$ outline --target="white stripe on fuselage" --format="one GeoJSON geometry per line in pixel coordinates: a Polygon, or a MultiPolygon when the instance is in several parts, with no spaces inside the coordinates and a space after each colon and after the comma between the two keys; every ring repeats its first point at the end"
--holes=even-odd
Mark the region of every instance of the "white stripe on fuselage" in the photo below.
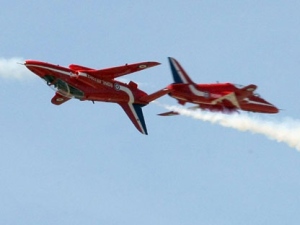
{"type": "Polygon", "coordinates": [[[134,97],[132,91],[127,87],[120,85],[120,91],[122,91],[126,93],[129,97],[129,99],[128,104],[132,104],[134,101],[134,97]]]}
{"type": "Polygon", "coordinates": [[[190,90],[194,95],[204,97],[205,96],[205,92],[204,92],[197,90],[198,89],[194,86],[196,85],[191,85],[193,84],[189,85],[189,88],[190,90]]]}
{"type": "Polygon", "coordinates": [[[123,86],[120,85],[120,91],[126,92],[129,97],[129,99],[128,103],[129,107],[135,118],[139,126],[145,135],[145,133],[146,133],[138,116],[133,106],[134,98],[132,91],[127,87],[123,86]]]}

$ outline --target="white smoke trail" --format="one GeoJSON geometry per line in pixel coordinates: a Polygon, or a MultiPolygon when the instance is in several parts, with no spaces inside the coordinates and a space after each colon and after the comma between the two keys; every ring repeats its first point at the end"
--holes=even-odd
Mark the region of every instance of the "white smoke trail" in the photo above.
{"type": "Polygon", "coordinates": [[[15,79],[20,80],[29,79],[34,77],[30,71],[24,66],[19,64],[24,62],[24,59],[20,57],[14,57],[12,58],[7,58],[9,59],[1,58],[0,59],[0,78],[9,79],[15,79]]]}
{"type": "Polygon", "coordinates": [[[231,114],[231,115],[220,113],[211,112],[203,111],[195,110],[197,111],[187,109],[177,106],[170,106],[164,105],[165,108],[169,110],[174,111],[182,115],[194,118],[200,120],[218,124],[222,126],[236,129],[240,131],[249,131],[253,133],[263,134],[269,138],[278,142],[283,142],[287,144],[291,147],[296,149],[300,152],[300,120],[286,119],[280,122],[276,121],[267,121],[263,119],[251,117],[247,115],[243,114],[231,114]]]}

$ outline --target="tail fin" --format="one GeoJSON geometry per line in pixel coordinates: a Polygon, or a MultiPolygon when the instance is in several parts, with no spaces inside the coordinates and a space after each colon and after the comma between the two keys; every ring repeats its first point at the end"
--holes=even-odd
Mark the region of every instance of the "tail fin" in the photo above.
{"type": "Polygon", "coordinates": [[[125,103],[120,103],[120,105],[123,109],[134,125],[142,134],[148,134],[142,110],[142,106],[144,105],[137,104],[125,103]]]}
{"type": "Polygon", "coordinates": [[[194,84],[194,83],[190,78],[182,67],[178,62],[176,59],[170,57],[168,58],[169,60],[170,66],[174,81],[174,83],[194,84]]]}

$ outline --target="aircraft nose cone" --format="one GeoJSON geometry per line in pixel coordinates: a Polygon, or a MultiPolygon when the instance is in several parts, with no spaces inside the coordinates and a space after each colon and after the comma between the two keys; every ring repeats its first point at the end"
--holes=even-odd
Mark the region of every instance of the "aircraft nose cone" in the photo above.
{"type": "Polygon", "coordinates": [[[273,113],[278,113],[279,111],[279,109],[274,106],[273,105],[272,112],[273,113]]]}
{"type": "Polygon", "coordinates": [[[268,113],[274,113],[274,114],[279,112],[279,109],[275,106],[271,104],[269,104],[268,109],[268,113]]]}

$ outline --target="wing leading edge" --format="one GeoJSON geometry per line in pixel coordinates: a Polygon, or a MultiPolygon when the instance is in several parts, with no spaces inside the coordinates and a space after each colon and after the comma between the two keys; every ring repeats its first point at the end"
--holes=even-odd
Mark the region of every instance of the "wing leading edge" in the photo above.
{"type": "Polygon", "coordinates": [[[80,73],[85,73],[98,78],[103,79],[113,79],[122,76],[132,73],[136,72],[155,66],[160,65],[160,63],[156,62],[140,62],[142,63],[128,64],[127,64],[123,66],[114,67],[110,68],[97,70],[89,69],[84,69],[84,67],[83,66],[81,70],[79,65],[69,65],[74,69],[79,69],[78,71],[82,72],[80,73]]]}
{"type": "Polygon", "coordinates": [[[124,103],[120,103],[120,105],[126,113],[136,128],[143,134],[148,134],[142,110],[142,106],[144,106],[145,105],[138,104],[124,103]]]}

